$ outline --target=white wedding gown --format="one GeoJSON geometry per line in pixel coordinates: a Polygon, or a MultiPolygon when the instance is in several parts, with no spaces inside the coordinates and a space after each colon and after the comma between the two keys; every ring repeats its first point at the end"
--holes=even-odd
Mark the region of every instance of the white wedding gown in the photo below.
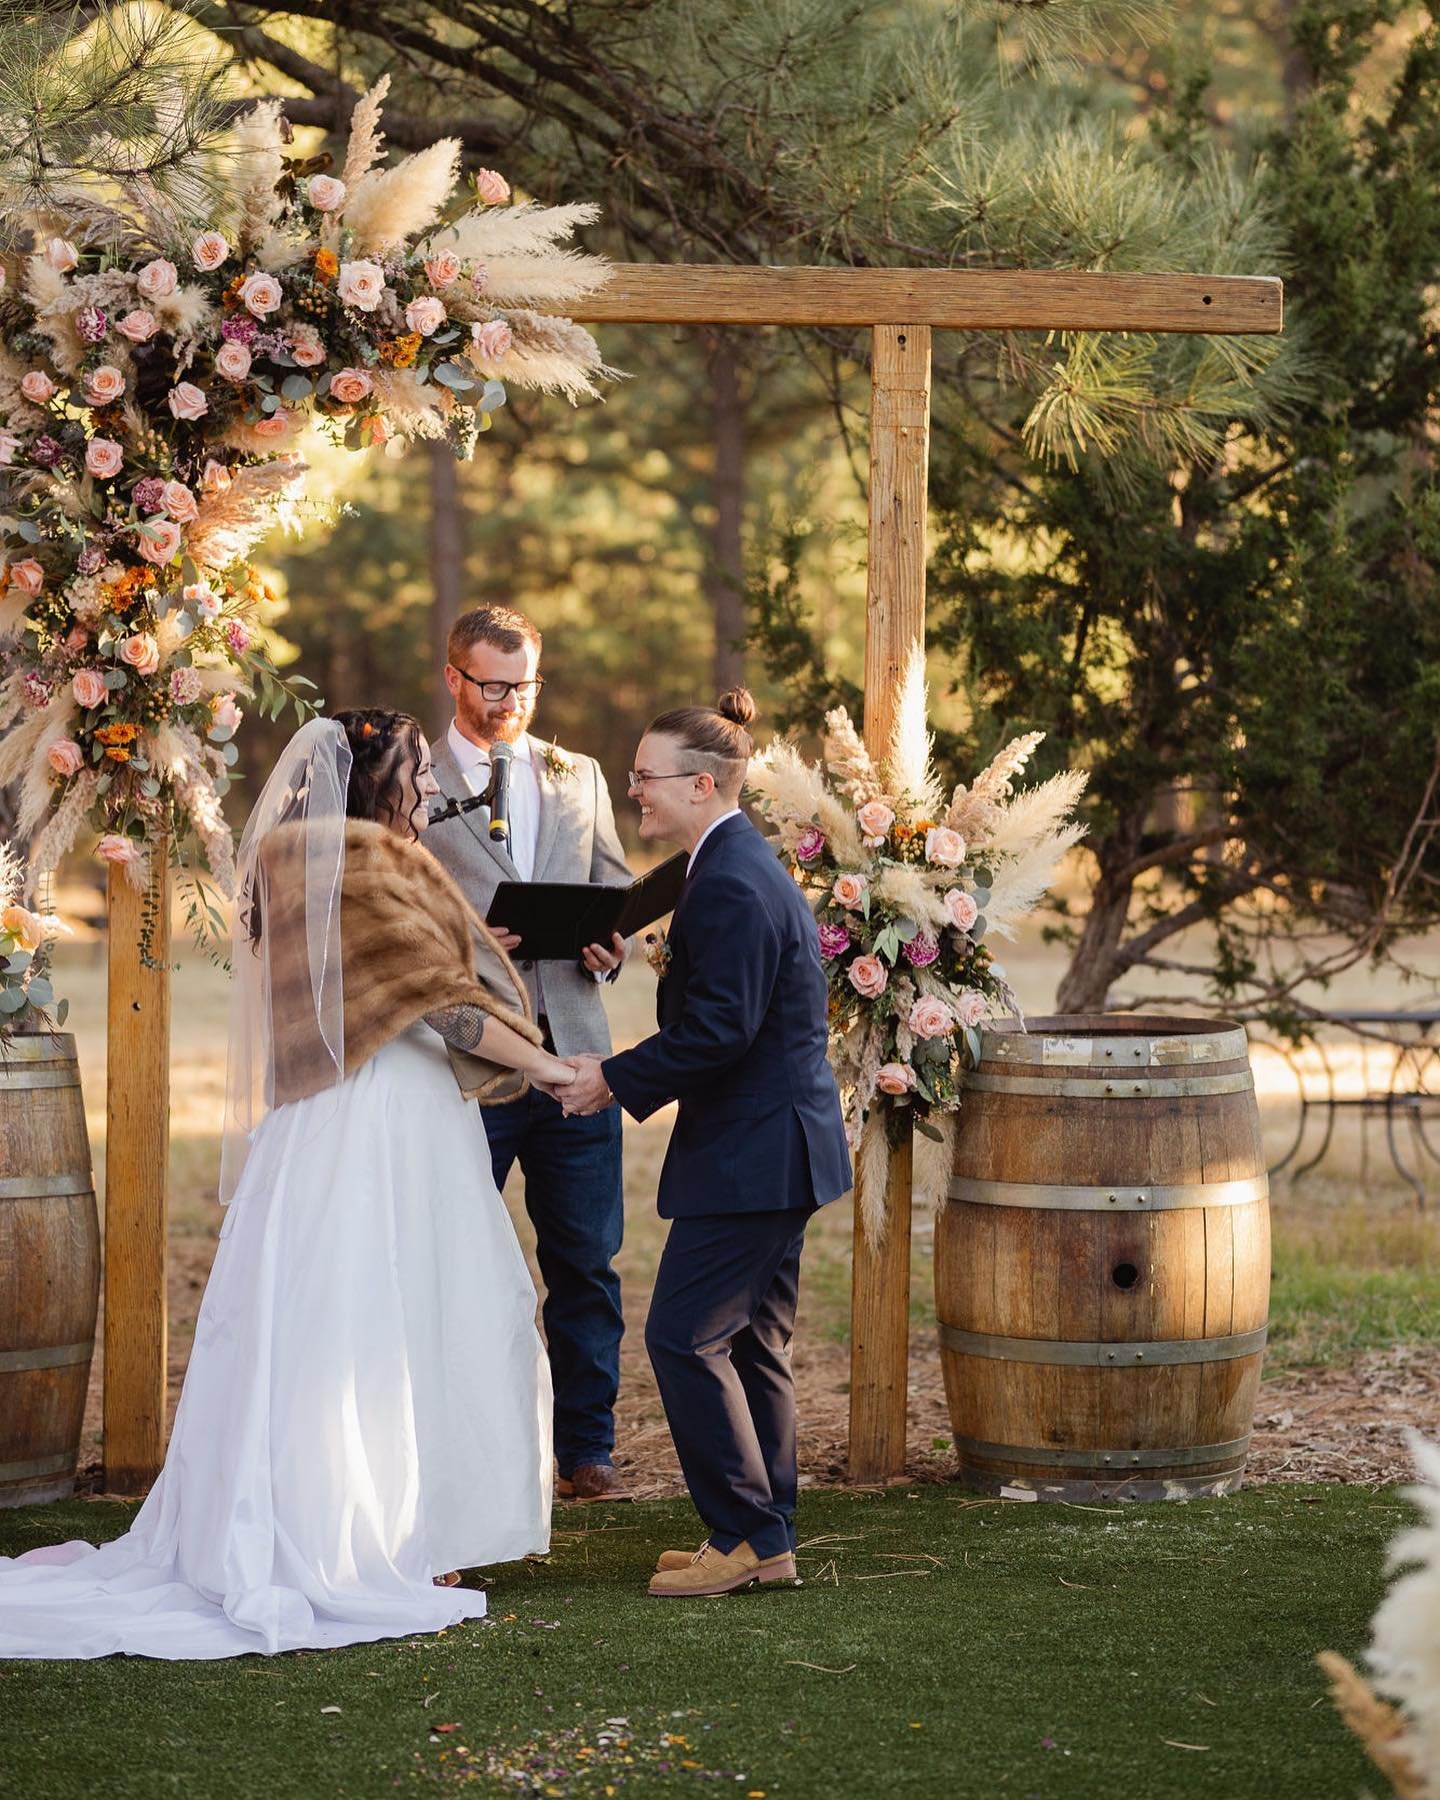
{"type": "Polygon", "coordinates": [[[260,1123],[220,1237],[163,1473],[125,1536],[97,1549],[78,1541],[0,1560],[0,1657],[91,1658],[119,1652],[174,1660],[329,1647],[439,1629],[486,1612],[483,1593],[433,1586],[434,1573],[504,1562],[549,1549],[551,1377],[535,1322],[536,1295],[521,1249],[494,1183],[480,1109],[460,1097],[440,1036],[420,1022],[327,1094],[277,1108],[260,1123]]]}

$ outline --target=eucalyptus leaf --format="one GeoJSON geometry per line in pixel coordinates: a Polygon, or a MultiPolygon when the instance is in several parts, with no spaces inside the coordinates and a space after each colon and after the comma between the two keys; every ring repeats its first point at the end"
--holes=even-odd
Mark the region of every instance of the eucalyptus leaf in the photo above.
{"type": "Polygon", "coordinates": [[[68,1016],[70,1004],[68,999],[61,999],[56,1008],[55,1014],[57,1026],[63,1026],[68,1016]]]}
{"type": "Polygon", "coordinates": [[[983,937],[987,929],[987,920],[982,912],[976,919],[970,928],[969,935],[977,944],[983,937]]]}
{"type": "Polygon", "coordinates": [[[13,1014],[23,1009],[27,1004],[27,998],[24,990],[18,987],[4,989],[0,994],[0,1013],[13,1014]]]}
{"type": "Polygon", "coordinates": [[[15,522],[14,528],[18,534],[26,543],[35,544],[41,542],[42,534],[40,529],[34,522],[27,519],[20,519],[15,522]]]}
{"type": "Polygon", "coordinates": [[[434,381],[456,392],[465,392],[474,389],[477,384],[460,370],[456,364],[449,362],[438,363],[433,371],[434,381]]]}
{"type": "Polygon", "coordinates": [[[159,781],[153,777],[149,777],[141,783],[141,793],[148,798],[157,798],[162,788],[159,781]]]}
{"type": "Polygon", "coordinates": [[[212,726],[207,735],[211,742],[219,744],[225,743],[234,736],[234,727],[216,724],[212,726]]]}
{"type": "Polygon", "coordinates": [[[977,864],[972,872],[974,881],[977,887],[983,887],[987,889],[993,887],[994,877],[993,871],[987,866],[983,864],[977,864]]]}
{"type": "Polygon", "coordinates": [[[103,678],[106,688],[111,691],[118,691],[128,686],[128,678],[125,671],[117,668],[113,668],[106,671],[103,678]]]}
{"type": "Polygon", "coordinates": [[[29,968],[33,958],[31,952],[20,950],[11,951],[7,960],[8,971],[12,974],[22,974],[29,968]]]}
{"type": "Polygon", "coordinates": [[[222,746],[222,756],[227,766],[232,766],[238,759],[239,753],[238,746],[231,741],[222,746]]]}
{"type": "Polygon", "coordinates": [[[927,1121],[917,1116],[914,1121],[916,1130],[929,1139],[935,1142],[943,1142],[943,1133],[927,1121]]]}
{"type": "Polygon", "coordinates": [[[29,1003],[37,1007],[47,1007],[54,1001],[54,991],[50,980],[42,976],[38,976],[31,980],[26,991],[29,1003]]]}
{"type": "Polygon", "coordinates": [[[483,404],[487,410],[498,410],[507,404],[507,393],[503,383],[492,380],[486,380],[483,396],[483,404]]]}
{"type": "Polygon", "coordinates": [[[261,412],[267,415],[272,414],[281,409],[283,403],[279,395],[269,393],[264,395],[261,401],[261,412]]]}
{"type": "Polygon", "coordinates": [[[291,401],[303,401],[311,396],[313,389],[309,378],[302,374],[297,373],[287,376],[282,383],[280,392],[285,399],[291,401]]]}
{"type": "Polygon", "coordinates": [[[902,916],[895,921],[893,930],[901,943],[910,943],[919,932],[919,926],[915,921],[907,917],[902,916]]]}

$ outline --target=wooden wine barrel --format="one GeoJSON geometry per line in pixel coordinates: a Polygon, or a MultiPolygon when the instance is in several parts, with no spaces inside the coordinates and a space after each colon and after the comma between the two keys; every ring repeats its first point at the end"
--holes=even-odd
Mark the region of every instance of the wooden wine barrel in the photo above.
{"type": "Polygon", "coordinates": [[[92,1167],[73,1035],[59,1033],[15,1036],[0,1049],[0,1508],[64,1498],[73,1490],[96,1323],[100,1265],[99,1233],[92,1167]]]}
{"type": "Polygon", "coordinates": [[[965,1082],[948,1203],[937,1221],[935,1252],[939,1338],[961,1479],[979,1491],[1045,1499],[1160,1499],[1222,1494],[1239,1488],[1248,1451],[1266,1333],[1270,1258],[1266,1167],[1244,1029],[1232,1024],[1164,1017],[1075,1016],[1034,1020],[1028,1030],[986,1029],[979,1068],[965,1082]]]}

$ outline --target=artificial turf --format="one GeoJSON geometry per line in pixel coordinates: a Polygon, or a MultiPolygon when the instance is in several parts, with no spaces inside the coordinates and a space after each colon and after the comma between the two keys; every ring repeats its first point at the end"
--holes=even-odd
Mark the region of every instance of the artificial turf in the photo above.
{"type": "MultiPolygon", "coordinates": [[[[434,1637],[329,1652],[202,1663],[0,1663],[0,1793],[23,1800],[148,1796],[363,1797],[426,1789],[551,1796],[730,1794],[792,1800],[817,1796],[1167,1800],[1168,1795],[1250,1800],[1348,1800],[1367,1785],[1367,1763],[1334,1717],[1313,1657],[1323,1647],[1357,1655],[1382,1586],[1383,1548],[1410,1512],[1395,1491],[1281,1485],[1220,1501],[1089,1508],[975,1501],[948,1487],[806,1494],[801,1505],[803,1589],[705,1601],[649,1601],[642,1580],[658,1548],[694,1541],[695,1516],[678,1501],[559,1511],[551,1561],[495,1571],[490,1618],[434,1637]]],[[[71,1536],[114,1536],[131,1515],[121,1504],[79,1502],[0,1515],[0,1554],[71,1536]]]]}

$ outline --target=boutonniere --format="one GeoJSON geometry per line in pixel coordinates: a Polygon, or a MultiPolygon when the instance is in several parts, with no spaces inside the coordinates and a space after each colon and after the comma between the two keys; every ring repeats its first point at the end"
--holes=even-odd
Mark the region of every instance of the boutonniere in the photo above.
{"type": "Polygon", "coordinates": [[[558,745],[551,743],[546,745],[542,756],[547,772],[554,781],[559,782],[571,779],[576,773],[575,765],[558,745]]]}
{"type": "Polygon", "coordinates": [[[658,980],[663,981],[669,972],[673,956],[667,933],[663,930],[645,935],[645,959],[656,975],[658,980]]]}

